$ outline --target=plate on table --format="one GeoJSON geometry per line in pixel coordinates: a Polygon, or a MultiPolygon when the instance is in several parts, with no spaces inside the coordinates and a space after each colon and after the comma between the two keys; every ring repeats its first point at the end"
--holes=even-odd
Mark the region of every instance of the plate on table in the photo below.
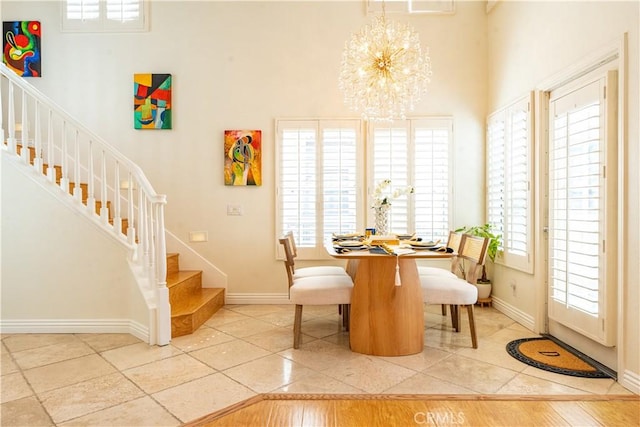
{"type": "Polygon", "coordinates": [[[364,237],[361,235],[363,234],[355,233],[352,233],[348,234],[333,234],[333,240],[341,240],[352,241],[355,239],[364,237]]]}
{"type": "Polygon", "coordinates": [[[438,244],[438,242],[428,241],[429,242],[419,241],[412,241],[411,243],[410,241],[410,246],[416,249],[428,249],[435,248],[438,244]]]}

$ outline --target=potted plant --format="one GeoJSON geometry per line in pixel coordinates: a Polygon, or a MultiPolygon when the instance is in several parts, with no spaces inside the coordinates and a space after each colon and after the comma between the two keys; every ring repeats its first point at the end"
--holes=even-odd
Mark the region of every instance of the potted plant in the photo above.
{"type": "MultiPolygon", "coordinates": [[[[487,254],[490,260],[494,262],[500,246],[502,235],[494,233],[489,223],[484,223],[486,224],[475,226],[466,226],[456,229],[455,231],[479,237],[488,238],[489,240],[487,254]]],[[[488,298],[491,293],[491,281],[487,278],[486,265],[482,265],[482,274],[480,278],[478,278],[476,285],[478,288],[478,299],[488,298]]],[[[462,275],[466,274],[463,270],[462,275]]]]}

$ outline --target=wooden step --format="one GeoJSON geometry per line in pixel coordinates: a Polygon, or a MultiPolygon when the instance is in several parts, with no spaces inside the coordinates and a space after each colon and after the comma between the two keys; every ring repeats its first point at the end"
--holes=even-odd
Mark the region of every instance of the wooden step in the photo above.
{"type": "Polygon", "coordinates": [[[171,310],[172,314],[171,319],[172,337],[177,337],[190,334],[196,330],[210,318],[217,311],[224,305],[224,288],[201,288],[198,293],[194,294],[188,299],[171,306],[171,310]]]}
{"type": "Polygon", "coordinates": [[[167,276],[178,273],[179,269],[179,254],[177,253],[167,253],[167,276]]]}
{"type": "Polygon", "coordinates": [[[167,275],[167,286],[169,290],[169,301],[172,306],[179,303],[184,300],[188,300],[191,296],[197,294],[202,287],[202,271],[196,271],[184,270],[173,274],[167,275]]]}

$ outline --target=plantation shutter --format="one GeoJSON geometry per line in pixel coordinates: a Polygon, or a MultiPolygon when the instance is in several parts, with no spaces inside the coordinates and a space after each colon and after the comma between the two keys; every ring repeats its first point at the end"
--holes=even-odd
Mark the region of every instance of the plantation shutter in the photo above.
{"type": "Polygon", "coordinates": [[[92,32],[146,31],[148,29],[147,10],[148,0],[67,0],[64,4],[64,11],[62,21],[62,31],[92,32]]]}
{"type": "Polygon", "coordinates": [[[615,289],[614,285],[615,265],[612,232],[615,228],[616,213],[607,210],[607,203],[611,203],[614,198],[611,183],[615,178],[615,161],[608,161],[615,144],[615,126],[607,126],[608,115],[614,114],[615,85],[607,85],[607,80],[615,81],[615,72],[610,72],[608,78],[602,77],[587,83],[567,93],[552,93],[550,107],[549,192],[549,317],[605,345],[613,345],[615,341],[615,289]]]}
{"type": "Polygon", "coordinates": [[[531,273],[533,269],[532,256],[533,249],[532,226],[531,182],[532,166],[532,95],[530,94],[489,116],[487,126],[487,220],[494,233],[502,236],[501,243],[496,260],[512,268],[531,273]]]}
{"type": "MultiPolygon", "coordinates": [[[[450,226],[450,150],[452,143],[452,119],[413,119],[385,124],[370,124],[373,146],[370,155],[370,162],[373,166],[370,176],[369,188],[373,191],[378,183],[386,179],[391,179],[390,193],[396,190],[405,188],[410,185],[414,187],[415,192],[410,196],[403,195],[391,201],[388,231],[394,233],[413,233],[424,238],[446,240],[450,226]]],[[[372,208],[366,213],[373,215],[372,208]]]]}
{"type": "Polygon", "coordinates": [[[282,234],[290,230],[294,233],[301,258],[318,258],[324,256],[324,243],[330,239],[332,233],[352,233],[364,228],[359,218],[358,205],[361,200],[358,194],[358,189],[361,185],[358,180],[358,170],[362,170],[362,159],[358,159],[358,153],[362,151],[362,139],[360,135],[360,122],[356,120],[314,120],[308,121],[284,120],[277,123],[279,144],[278,151],[278,233],[282,234]]]}

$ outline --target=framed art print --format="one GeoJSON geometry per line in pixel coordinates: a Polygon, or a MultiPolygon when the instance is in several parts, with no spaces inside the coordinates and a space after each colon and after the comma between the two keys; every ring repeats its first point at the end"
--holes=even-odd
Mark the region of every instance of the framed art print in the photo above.
{"type": "Polygon", "coordinates": [[[41,26],[39,21],[9,21],[3,23],[3,63],[22,77],[41,77],[41,26]]]}
{"type": "Polygon", "coordinates": [[[171,101],[172,93],[172,78],[171,74],[145,74],[134,74],[134,129],[172,129],[172,105],[171,101]]]}
{"type": "Polygon", "coordinates": [[[225,185],[238,186],[261,185],[261,130],[225,130],[224,137],[224,151],[225,155],[224,174],[225,185]]]}

